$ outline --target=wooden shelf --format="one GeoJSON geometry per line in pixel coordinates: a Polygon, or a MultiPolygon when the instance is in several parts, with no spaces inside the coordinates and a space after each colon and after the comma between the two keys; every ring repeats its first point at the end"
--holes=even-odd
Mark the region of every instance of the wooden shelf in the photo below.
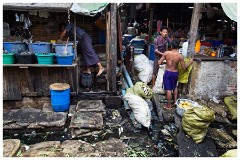
{"type": "Polygon", "coordinates": [[[77,62],[73,62],[72,65],[64,65],[54,64],[50,65],[40,64],[3,64],[3,67],[17,67],[21,68],[36,67],[65,67],[69,68],[78,66],[77,65],[77,62]]]}

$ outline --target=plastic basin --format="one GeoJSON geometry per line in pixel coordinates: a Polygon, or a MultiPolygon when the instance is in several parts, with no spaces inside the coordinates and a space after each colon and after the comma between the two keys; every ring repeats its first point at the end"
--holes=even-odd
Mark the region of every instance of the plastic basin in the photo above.
{"type": "Polygon", "coordinates": [[[56,55],[58,64],[65,65],[72,65],[72,63],[74,55],[72,54],[68,55],[56,55]]]}
{"type": "Polygon", "coordinates": [[[3,54],[3,64],[14,64],[15,62],[15,53],[10,53],[6,54],[3,54]]]}
{"type": "Polygon", "coordinates": [[[6,51],[13,53],[18,53],[22,52],[27,51],[27,45],[26,43],[18,42],[3,42],[3,44],[4,50],[8,50],[6,51]]]}
{"type": "Polygon", "coordinates": [[[38,64],[53,64],[54,57],[55,53],[51,53],[45,54],[41,53],[37,53],[35,54],[37,58],[38,64]]]}
{"type": "Polygon", "coordinates": [[[52,44],[48,42],[41,42],[37,43],[30,43],[28,44],[29,50],[30,52],[37,53],[51,53],[52,51],[52,44]]]}

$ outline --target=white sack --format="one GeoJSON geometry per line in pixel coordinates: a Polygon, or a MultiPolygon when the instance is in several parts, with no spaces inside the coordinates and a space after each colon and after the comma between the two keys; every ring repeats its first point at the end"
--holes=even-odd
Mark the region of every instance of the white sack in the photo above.
{"type": "Polygon", "coordinates": [[[131,93],[127,93],[123,98],[127,101],[134,114],[135,119],[141,124],[146,127],[149,128],[149,127],[151,123],[151,113],[147,103],[144,99],[139,96],[135,95],[131,93]]]}

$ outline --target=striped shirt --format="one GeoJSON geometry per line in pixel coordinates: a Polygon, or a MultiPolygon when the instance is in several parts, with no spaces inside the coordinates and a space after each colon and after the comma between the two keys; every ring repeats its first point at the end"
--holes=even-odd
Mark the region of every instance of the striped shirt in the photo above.
{"type": "Polygon", "coordinates": [[[172,41],[169,37],[164,38],[160,35],[156,37],[154,41],[154,50],[156,50],[156,49],[161,52],[164,53],[167,49],[169,44],[170,46],[172,41]]]}
{"type": "MultiPolygon", "coordinates": [[[[66,25],[66,30],[69,34],[73,36],[74,34],[74,25],[71,23],[66,25]]],[[[78,27],[76,27],[76,36],[81,39],[82,35],[86,33],[82,28],[78,27]]]]}

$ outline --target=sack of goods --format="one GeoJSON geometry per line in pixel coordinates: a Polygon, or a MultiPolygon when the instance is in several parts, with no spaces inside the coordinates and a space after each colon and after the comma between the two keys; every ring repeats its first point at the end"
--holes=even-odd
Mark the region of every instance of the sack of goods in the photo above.
{"type": "Polygon", "coordinates": [[[145,99],[151,99],[153,94],[152,89],[145,83],[141,82],[137,82],[134,86],[126,90],[128,91],[125,93],[131,93],[139,96],[145,99]]]}
{"type": "Polygon", "coordinates": [[[149,128],[151,123],[151,113],[147,103],[144,99],[137,95],[131,93],[127,93],[123,98],[127,101],[134,114],[135,119],[141,124],[145,127],[149,128]]]}
{"type": "Polygon", "coordinates": [[[149,83],[151,81],[152,77],[153,69],[153,65],[149,59],[143,54],[141,54],[136,56],[135,55],[133,65],[134,69],[136,69],[139,73],[138,72],[138,77],[142,82],[149,83]]]}
{"type": "Polygon", "coordinates": [[[190,108],[192,109],[187,109],[184,113],[182,121],[182,125],[183,129],[197,144],[203,141],[206,135],[209,124],[214,121],[215,117],[215,112],[211,109],[207,107],[203,106],[202,108],[196,107],[190,108]]]}
{"type": "Polygon", "coordinates": [[[235,96],[229,96],[224,98],[224,102],[227,106],[230,112],[232,117],[230,118],[233,120],[237,120],[237,97],[235,96]]]}
{"type": "Polygon", "coordinates": [[[159,68],[156,80],[155,85],[153,88],[153,91],[154,93],[165,94],[165,90],[163,88],[163,77],[165,70],[165,66],[166,66],[164,63],[163,65],[159,65],[159,68]]]}

